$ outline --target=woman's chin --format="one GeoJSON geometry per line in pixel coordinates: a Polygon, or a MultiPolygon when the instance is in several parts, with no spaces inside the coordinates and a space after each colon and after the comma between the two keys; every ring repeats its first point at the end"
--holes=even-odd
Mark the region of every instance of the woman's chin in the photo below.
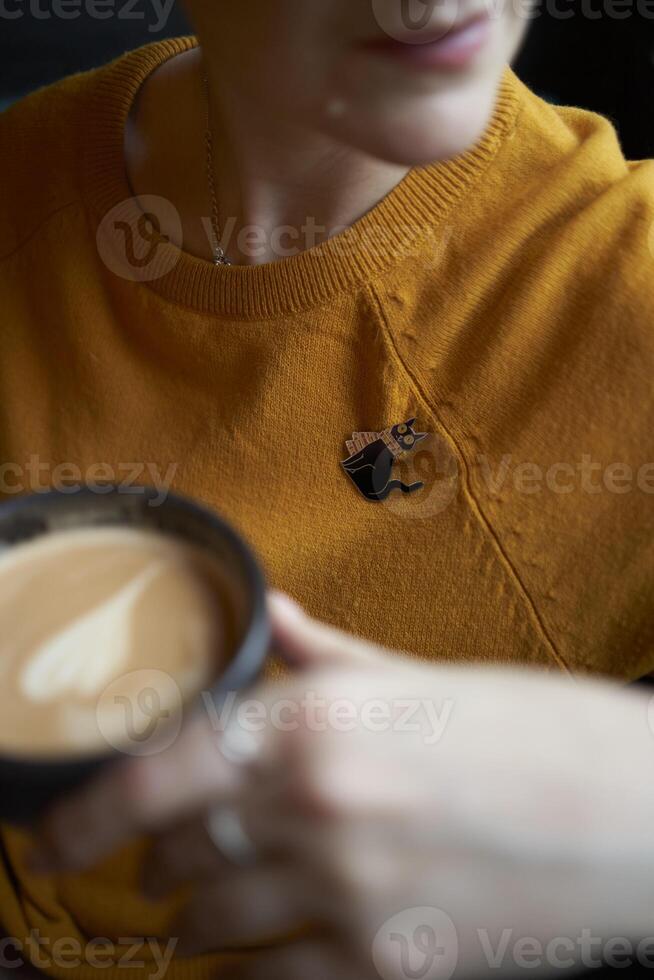
{"type": "Polygon", "coordinates": [[[342,142],[378,159],[402,166],[420,166],[458,156],[473,147],[483,135],[489,124],[495,104],[497,88],[487,82],[457,91],[441,92],[430,97],[420,99],[417,106],[413,100],[399,101],[381,106],[378,113],[350,111],[330,121],[329,131],[342,142]]]}

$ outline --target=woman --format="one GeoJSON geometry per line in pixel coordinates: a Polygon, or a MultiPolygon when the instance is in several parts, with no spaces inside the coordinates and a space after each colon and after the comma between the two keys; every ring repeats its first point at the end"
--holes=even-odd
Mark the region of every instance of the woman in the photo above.
{"type": "Polygon", "coordinates": [[[508,68],[526,26],[525,10],[444,4],[408,20],[406,3],[300,0],[242,5],[188,0],[199,39],[162,42],[35,94],[0,118],[7,200],[0,229],[4,347],[1,445],[5,494],[63,480],[174,473],[174,487],[218,506],[255,544],[273,585],[301,601],[313,619],[272,598],[277,644],[294,671],[263,686],[264,726],[239,752],[226,752],[206,720],[164,755],[122,766],[50,816],[39,851],[29,834],[5,828],[1,918],[34,964],[56,976],[90,977],[99,967],[98,936],[103,939],[105,976],[272,976],[437,976],[519,966],[528,940],[544,946],[542,968],[588,964],[584,940],[648,936],[652,873],[650,755],[646,698],[597,681],[571,685],[570,676],[594,673],[625,683],[652,670],[651,432],[653,164],[625,162],[611,124],[587,112],[551,107],[525,89],[508,68]],[[328,707],[346,697],[350,729],[305,720],[309,694],[328,707]],[[158,832],[146,892],[138,888],[143,830],[158,832]],[[232,830],[205,833],[206,809],[229,804],[232,830]],[[270,720],[281,702],[296,708],[300,724],[288,732],[270,720]],[[146,939],[182,935],[172,963],[146,939]],[[413,728],[400,725],[399,705],[419,707],[413,728]],[[125,937],[141,937],[129,962],[123,958],[125,937]],[[388,707],[370,720],[368,702],[388,707]]]}

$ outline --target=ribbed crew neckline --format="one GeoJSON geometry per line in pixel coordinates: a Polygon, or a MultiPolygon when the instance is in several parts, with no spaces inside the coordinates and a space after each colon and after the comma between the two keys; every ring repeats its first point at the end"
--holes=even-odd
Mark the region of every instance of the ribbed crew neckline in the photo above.
{"type": "MultiPolygon", "coordinates": [[[[514,123],[519,101],[518,82],[508,65],[503,74],[492,118],[477,145],[451,160],[412,169],[392,191],[347,230],[314,247],[271,263],[255,266],[219,266],[168,245],[159,246],[150,269],[152,276],[144,285],[171,301],[203,313],[246,319],[266,319],[299,312],[328,302],[337,294],[355,289],[371,281],[417,247],[489,165],[514,123]]],[[[128,182],[124,155],[124,132],[128,115],[139,89],[149,74],[165,61],[198,45],[194,36],[160,41],[129,53],[96,72],[91,93],[91,120],[84,141],[84,181],[86,202],[99,221],[114,208],[140,213],[128,182]]]]}

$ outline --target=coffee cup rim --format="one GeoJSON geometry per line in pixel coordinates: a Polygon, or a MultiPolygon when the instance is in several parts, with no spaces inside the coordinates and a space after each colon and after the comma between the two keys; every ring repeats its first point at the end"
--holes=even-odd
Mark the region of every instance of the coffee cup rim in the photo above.
{"type": "MultiPolygon", "coordinates": [[[[266,602],[266,582],[262,568],[253,551],[242,535],[223,517],[208,505],[179,492],[168,492],[160,507],[175,507],[178,513],[191,517],[218,534],[238,559],[249,601],[246,623],[239,643],[225,670],[207,688],[217,704],[228,694],[248,688],[261,673],[270,645],[271,631],[266,602]]],[[[107,507],[109,502],[119,496],[125,498],[127,511],[138,510],[136,501],[141,502],[141,508],[149,506],[151,500],[160,498],[160,491],[149,486],[138,487],[139,494],[126,494],[115,484],[105,484],[101,494],[88,487],[79,487],[74,494],[55,489],[41,491],[0,503],[0,561],[6,547],[10,549],[32,539],[52,533],[60,528],[44,529],[9,541],[3,533],[5,525],[22,515],[30,518],[37,510],[66,505],[63,500],[89,502],[106,501],[98,507],[107,507]]],[[[100,765],[128,757],[128,753],[108,744],[107,749],[76,752],[64,756],[38,753],[13,753],[0,747],[0,778],[3,782],[13,774],[22,782],[21,777],[29,776],[38,783],[40,778],[56,777],[58,772],[74,778],[76,772],[81,779],[100,765]]],[[[185,711],[191,712],[198,706],[199,692],[185,704],[185,711]]],[[[112,526],[112,522],[98,521],[94,524],[72,523],[68,527],[112,526]]],[[[130,522],[115,521],[115,527],[130,526],[130,522]]],[[[131,526],[142,527],[148,526],[134,521],[131,526]]],[[[24,531],[37,525],[25,524],[24,531]]],[[[175,531],[161,531],[173,535],[175,531]]]]}

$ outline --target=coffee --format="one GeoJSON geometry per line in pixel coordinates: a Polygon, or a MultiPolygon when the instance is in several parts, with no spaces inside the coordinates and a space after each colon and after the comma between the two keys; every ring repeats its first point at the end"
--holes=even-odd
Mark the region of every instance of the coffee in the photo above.
{"type": "Polygon", "coordinates": [[[153,530],[116,526],[98,526],[55,531],[0,552],[0,753],[15,756],[56,757],[105,751],[130,736],[129,717],[139,705],[144,718],[168,716],[215,679],[228,658],[229,629],[225,587],[219,567],[202,547],[153,530]]]}

